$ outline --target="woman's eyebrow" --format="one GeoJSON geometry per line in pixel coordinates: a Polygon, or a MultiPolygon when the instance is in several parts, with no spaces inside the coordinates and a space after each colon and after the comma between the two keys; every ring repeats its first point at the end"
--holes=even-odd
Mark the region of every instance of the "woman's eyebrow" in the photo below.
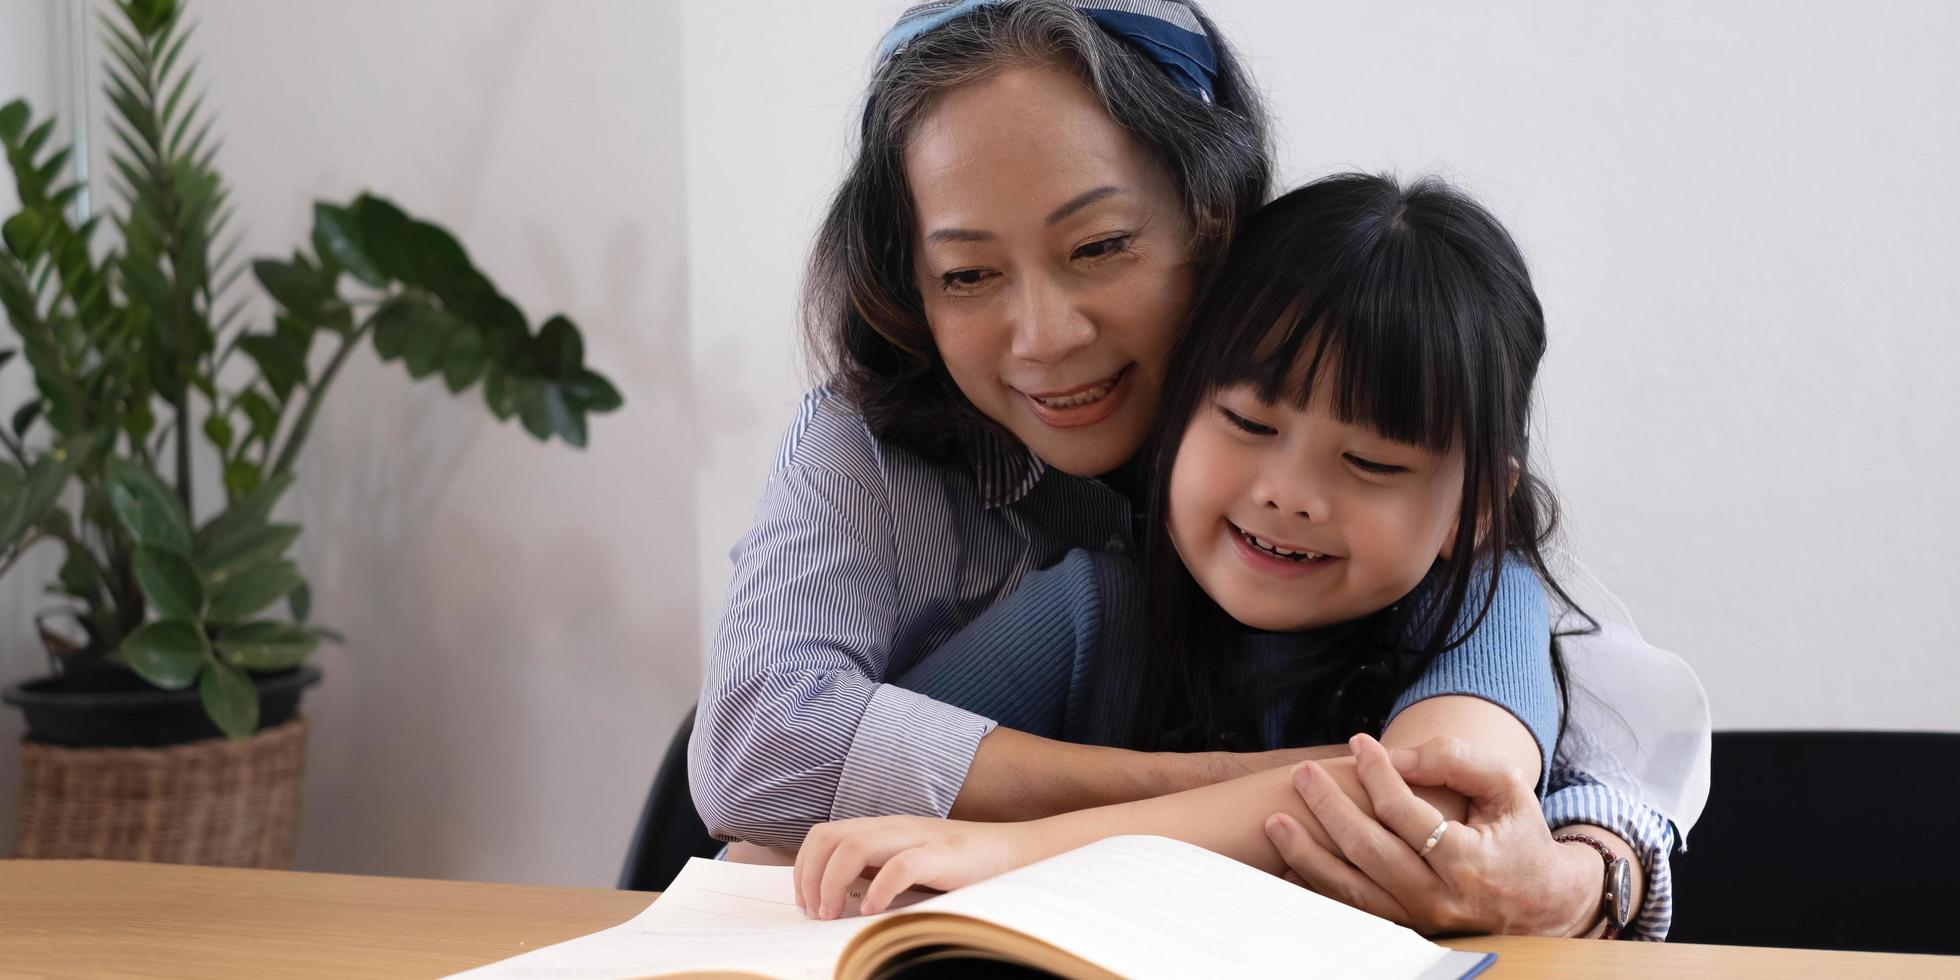
{"type": "Polygon", "coordinates": [[[974,242],[989,241],[995,237],[993,233],[987,231],[961,228],[942,228],[934,231],[927,235],[925,241],[929,244],[948,241],[974,242]]]}
{"type": "MultiPolygon", "coordinates": [[[[1068,201],[1049,214],[1045,220],[1046,224],[1053,225],[1064,220],[1073,214],[1101,200],[1124,193],[1122,189],[1112,185],[1106,185],[1085,192],[1068,201]]],[[[961,228],[941,228],[929,233],[925,239],[928,244],[953,241],[966,242],[980,242],[993,240],[995,236],[989,231],[961,228]]]]}
{"type": "Polygon", "coordinates": [[[1109,197],[1123,193],[1121,189],[1115,186],[1107,185],[1082,193],[1056,209],[1047,216],[1046,224],[1053,225],[1062,221],[1083,208],[1109,197]]]}

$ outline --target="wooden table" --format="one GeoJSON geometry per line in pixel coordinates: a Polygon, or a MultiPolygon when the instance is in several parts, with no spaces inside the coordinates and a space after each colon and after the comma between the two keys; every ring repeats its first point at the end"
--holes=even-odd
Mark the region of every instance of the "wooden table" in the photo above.
{"type": "MultiPolygon", "coordinates": [[[[271,977],[435,977],[620,924],[646,908],[655,893],[91,861],[0,860],[0,976],[271,977]]],[[[1960,977],[1960,958],[1500,937],[1449,940],[1448,945],[1500,954],[1488,978],[1577,976],[1960,977]]]]}

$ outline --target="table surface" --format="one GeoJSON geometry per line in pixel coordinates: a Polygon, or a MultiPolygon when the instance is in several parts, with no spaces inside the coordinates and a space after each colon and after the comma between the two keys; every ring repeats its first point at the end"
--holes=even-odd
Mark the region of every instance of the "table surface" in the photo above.
{"type": "MultiPolygon", "coordinates": [[[[0,976],[261,977],[435,977],[617,925],[644,910],[656,893],[96,861],[0,860],[0,976]]],[[[1486,936],[1447,940],[1446,945],[1500,955],[1488,977],[1661,975],[1794,977],[1853,976],[1960,977],[1960,957],[1946,957],[1486,936]]]]}

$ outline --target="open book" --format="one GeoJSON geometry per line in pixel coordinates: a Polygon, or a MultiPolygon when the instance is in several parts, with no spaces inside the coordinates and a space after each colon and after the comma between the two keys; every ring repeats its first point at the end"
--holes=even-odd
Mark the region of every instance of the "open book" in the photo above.
{"type": "Polygon", "coordinates": [[[604,978],[628,976],[818,978],[929,977],[950,966],[971,977],[986,963],[1030,967],[1071,978],[1246,976],[1460,979],[1480,973],[1494,958],[1491,954],[1455,952],[1428,942],[1415,933],[1199,847],[1160,837],[1114,837],[943,895],[909,892],[884,913],[862,918],[855,909],[866,882],[853,886],[847,917],[825,921],[806,919],[793,902],[792,868],[694,860],[651,907],[622,925],[462,973],[457,977],[604,978]]]}

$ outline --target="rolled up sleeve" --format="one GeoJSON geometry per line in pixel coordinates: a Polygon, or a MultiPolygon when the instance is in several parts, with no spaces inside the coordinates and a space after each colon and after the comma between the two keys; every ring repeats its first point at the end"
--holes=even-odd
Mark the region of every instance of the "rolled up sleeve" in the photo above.
{"type": "Polygon", "coordinates": [[[1645,889],[1642,903],[1622,936],[1631,940],[1664,941],[1671,923],[1672,907],[1671,856],[1678,838],[1672,823],[1663,814],[1575,769],[1555,767],[1551,792],[1542,802],[1547,824],[1556,832],[1559,828],[1576,824],[1598,825],[1617,834],[1633,848],[1645,872],[1645,889]]]}
{"type": "Polygon", "coordinates": [[[734,574],[723,619],[715,637],[689,751],[689,776],[696,808],[716,838],[795,847],[815,823],[861,813],[947,814],[992,720],[884,683],[899,614],[893,522],[883,493],[839,468],[790,459],[770,478],[753,527],[733,549],[734,574]]]}

